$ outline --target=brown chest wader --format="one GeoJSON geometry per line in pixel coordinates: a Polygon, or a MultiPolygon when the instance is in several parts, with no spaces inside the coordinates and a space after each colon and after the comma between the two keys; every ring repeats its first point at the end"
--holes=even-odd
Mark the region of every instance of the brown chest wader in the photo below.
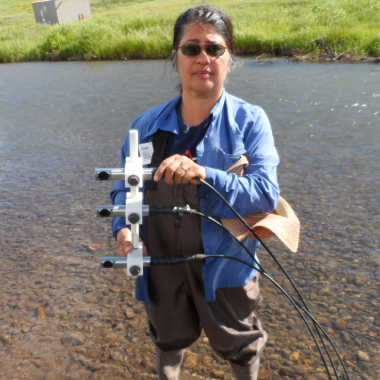
{"type": "MultiPolygon", "coordinates": [[[[258,276],[244,286],[240,287],[216,289],[216,301],[206,302],[202,272],[203,260],[199,260],[171,266],[148,267],[150,306],[144,304],[148,317],[151,337],[156,346],[158,379],[177,380],[183,357],[183,350],[198,339],[203,328],[215,353],[231,363],[232,369],[239,380],[256,380],[259,367],[259,357],[265,346],[267,336],[254,312],[261,298],[259,290],[258,276]]],[[[185,256],[204,253],[201,232],[200,216],[184,215],[180,229],[174,226],[179,223],[172,215],[160,215],[146,219],[146,243],[149,256],[185,256]]],[[[195,196],[197,188],[194,184],[168,185],[162,180],[157,183],[153,181],[146,183],[145,204],[152,204],[160,206],[189,206],[200,211],[200,201],[195,196]]],[[[154,135],[154,150],[151,167],[158,167],[162,161],[169,132],[159,131],[154,135]]]]}

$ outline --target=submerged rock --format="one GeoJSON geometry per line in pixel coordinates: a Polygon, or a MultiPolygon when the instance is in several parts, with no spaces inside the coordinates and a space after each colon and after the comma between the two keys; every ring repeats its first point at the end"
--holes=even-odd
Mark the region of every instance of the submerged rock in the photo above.
{"type": "Polygon", "coordinates": [[[134,309],[128,308],[125,310],[125,314],[128,319],[132,319],[136,317],[136,315],[133,310],[134,309]]]}
{"type": "Polygon", "coordinates": [[[280,370],[282,366],[281,367],[281,363],[277,360],[271,360],[270,363],[270,367],[278,371],[280,370]]]}
{"type": "Polygon", "coordinates": [[[258,380],[271,380],[273,376],[271,372],[270,372],[265,369],[261,369],[259,372],[258,376],[258,380]]]}
{"type": "Polygon", "coordinates": [[[224,371],[220,370],[214,369],[212,372],[213,375],[218,378],[223,378],[224,374],[224,371]]]}
{"type": "Polygon", "coordinates": [[[348,324],[345,320],[341,319],[336,320],[333,324],[333,327],[337,330],[343,330],[347,329],[348,325],[348,324]]]}
{"type": "Polygon", "coordinates": [[[295,371],[292,368],[288,367],[282,367],[280,371],[281,376],[282,375],[289,376],[291,377],[296,375],[295,371]]]}
{"type": "Polygon", "coordinates": [[[299,360],[300,359],[300,355],[299,352],[295,352],[291,354],[289,358],[292,362],[295,362],[299,360]]]}
{"type": "Polygon", "coordinates": [[[378,354],[379,355],[375,355],[372,360],[372,364],[376,366],[380,366],[380,355],[378,354]]]}
{"type": "Polygon", "coordinates": [[[198,354],[194,353],[191,353],[186,359],[184,365],[185,368],[193,368],[197,365],[199,358],[198,354]]]}
{"type": "Polygon", "coordinates": [[[361,361],[368,362],[370,362],[370,358],[368,354],[362,351],[358,351],[356,354],[357,359],[361,361]]]}
{"type": "Polygon", "coordinates": [[[213,360],[210,356],[205,356],[203,359],[203,363],[206,365],[210,364],[214,361],[213,360]]]}
{"type": "Polygon", "coordinates": [[[38,307],[36,311],[36,316],[39,322],[40,321],[41,321],[45,319],[46,318],[46,314],[44,310],[40,307],[38,307]]]}

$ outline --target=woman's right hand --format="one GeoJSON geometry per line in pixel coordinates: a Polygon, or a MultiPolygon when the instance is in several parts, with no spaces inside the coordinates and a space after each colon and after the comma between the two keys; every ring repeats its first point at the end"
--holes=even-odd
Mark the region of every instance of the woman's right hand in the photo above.
{"type": "MultiPolygon", "coordinates": [[[[120,256],[125,256],[125,257],[131,252],[133,248],[132,241],[132,234],[129,228],[123,228],[117,231],[117,255],[120,256]]],[[[147,250],[145,246],[145,244],[143,244],[143,256],[147,256],[148,255],[147,250]]]]}

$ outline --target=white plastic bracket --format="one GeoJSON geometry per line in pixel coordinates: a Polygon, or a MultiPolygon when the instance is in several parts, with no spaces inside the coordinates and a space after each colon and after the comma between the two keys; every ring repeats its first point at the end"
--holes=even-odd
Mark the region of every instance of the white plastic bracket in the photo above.
{"type": "Polygon", "coordinates": [[[141,242],[139,242],[139,224],[131,224],[132,239],[133,249],[127,256],[127,276],[143,276],[143,246],[141,242]],[[138,273],[135,272],[137,269],[138,273]]]}
{"type": "Polygon", "coordinates": [[[142,243],[139,242],[139,225],[143,223],[142,204],[142,194],[138,189],[143,187],[143,171],[142,158],[138,156],[138,131],[133,129],[130,133],[130,157],[126,157],[125,170],[125,186],[130,188],[130,192],[126,192],[126,202],[125,213],[126,223],[131,223],[132,239],[133,250],[127,255],[127,276],[143,276],[143,254],[142,243]],[[135,185],[131,185],[128,180],[132,176],[136,176],[139,182],[135,185]],[[135,224],[130,222],[129,218],[132,214],[138,215],[138,220],[135,224]]]}
{"type": "Polygon", "coordinates": [[[138,130],[133,130],[129,132],[130,136],[129,135],[130,143],[130,157],[126,157],[125,168],[125,186],[133,188],[129,183],[128,180],[130,176],[134,176],[138,177],[139,181],[138,185],[135,187],[142,188],[143,186],[143,164],[142,157],[139,157],[138,152],[138,130]]]}

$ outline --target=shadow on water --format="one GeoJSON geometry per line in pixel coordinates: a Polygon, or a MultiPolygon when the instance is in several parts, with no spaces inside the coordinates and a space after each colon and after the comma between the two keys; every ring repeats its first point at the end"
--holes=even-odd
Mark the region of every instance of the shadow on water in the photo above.
{"type": "MultiPolygon", "coordinates": [[[[37,379],[155,378],[154,350],[148,334],[143,307],[133,297],[133,281],[122,272],[98,270],[99,256],[113,255],[115,248],[109,223],[95,218],[96,205],[109,203],[110,183],[94,182],[94,167],[115,167],[119,165],[120,147],[133,119],[144,111],[177,95],[175,78],[169,69],[164,77],[164,61],[68,63],[43,63],[2,65],[0,73],[0,173],[1,208],[0,231],[0,379],[27,377],[37,379]]],[[[250,59],[243,59],[243,65],[231,73],[227,87],[229,92],[265,109],[271,121],[281,161],[278,172],[282,194],[293,207],[302,222],[301,242],[298,254],[291,254],[274,238],[268,243],[310,302],[311,310],[337,344],[354,379],[377,379],[380,368],[380,290],[379,259],[380,221],[379,130],[380,112],[379,67],[370,65],[284,64],[259,65],[250,59]]],[[[258,312],[270,337],[262,359],[263,377],[275,379],[328,379],[313,342],[289,303],[269,284],[262,280],[261,285],[264,301],[258,312]]],[[[232,378],[230,366],[212,353],[205,334],[187,350],[182,378],[232,378]]],[[[263,266],[288,290],[288,284],[261,248],[259,253],[263,266]]]]}

